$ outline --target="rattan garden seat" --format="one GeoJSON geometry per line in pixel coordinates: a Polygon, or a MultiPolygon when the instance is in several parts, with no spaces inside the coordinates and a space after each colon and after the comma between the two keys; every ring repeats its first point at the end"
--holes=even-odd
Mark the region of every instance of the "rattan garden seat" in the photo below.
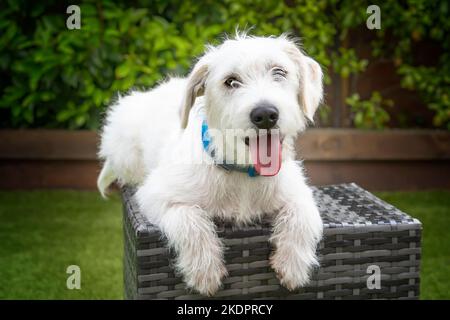
{"type": "MultiPolygon", "coordinates": [[[[315,270],[311,281],[307,287],[291,292],[282,287],[268,263],[271,248],[268,242],[271,226],[267,220],[260,224],[241,228],[217,222],[218,233],[226,246],[225,259],[229,275],[223,282],[223,287],[212,299],[417,299],[419,295],[421,244],[421,222],[381,200],[355,184],[341,184],[314,188],[314,194],[324,222],[324,237],[318,249],[320,260],[320,267],[315,270]],[[368,277],[372,275],[370,266],[379,267],[381,280],[379,289],[367,285],[368,277]]],[[[130,299],[205,299],[205,297],[186,289],[181,277],[175,273],[172,267],[173,253],[167,249],[166,242],[157,227],[149,223],[145,216],[140,213],[133,197],[134,190],[130,188],[122,188],[124,214],[125,253],[124,260],[125,298],[130,299]]]]}

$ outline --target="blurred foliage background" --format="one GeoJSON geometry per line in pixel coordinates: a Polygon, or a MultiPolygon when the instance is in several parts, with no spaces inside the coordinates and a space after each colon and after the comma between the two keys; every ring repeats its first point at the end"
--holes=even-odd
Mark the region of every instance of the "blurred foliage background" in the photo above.
{"type": "MultiPolygon", "coordinates": [[[[94,129],[99,127],[102,113],[118,92],[125,92],[132,88],[143,89],[151,87],[170,74],[186,75],[194,58],[202,53],[205,43],[218,43],[225,33],[233,33],[238,25],[242,29],[254,26],[253,35],[277,35],[288,31],[301,38],[307,53],[316,59],[327,70],[326,83],[332,85],[333,78],[329,76],[330,71],[344,79],[364,71],[369,61],[358,56],[357,51],[345,42],[351,30],[366,27],[368,1],[332,0],[290,0],[280,1],[258,0],[243,1],[187,0],[82,1],[79,5],[81,9],[81,30],[66,29],[66,9],[69,4],[58,1],[33,2],[22,0],[3,1],[0,16],[0,127],[17,128],[38,128],[94,129]]],[[[371,42],[373,58],[393,58],[402,87],[417,92],[424,103],[433,113],[433,126],[450,129],[450,32],[449,5],[448,1],[406,0],[390,0],[380,3],[382,28],[374,32],[375,36],[371,42]],[[439,58],[428,64],[417,64],[414,58],[415,44],[421,41],[431,41],[440,47],[439,58]]],[[[352,125],[359,128],[385,128],[389,120],[386,108],[396,108],[377,91],[365,101],[353,92],[345,100],[351,111],[352,125]]],[[[329,108],[324,107],[320,113],[325,124],[329,108]]]]}

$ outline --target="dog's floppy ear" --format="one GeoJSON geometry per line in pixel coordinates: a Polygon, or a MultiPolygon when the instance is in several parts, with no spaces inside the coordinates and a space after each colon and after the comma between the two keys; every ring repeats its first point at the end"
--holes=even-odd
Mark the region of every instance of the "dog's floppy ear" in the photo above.
{"type": "Polygon", "coordinates": [[[299,94],[299,102],[306,117],[313,123],[313,117],[323,98],[323,75],[321,67],[316,61],[302,53],[295,44],[290,42],[285,50],[291,58],[296,64],[300,81],[299,94]]]}
{"type": "Polygon", "coordinates": [[[206,78],[208,72],[208,68],[207,64],[200,60],[195,66],[188,78],[186,88],[183,99],[181,111],[181,125],[183,129],[186,128],[188,121],[190,111],[194,103],[196,98],[204,94],[204,89],[206,78]]]}
{"type": "Polygon", "coordinates": [[[313,123],[313,117],[318,107],[322,101],[323,97],[323,74],[320,65],[316,61],[309,57],[304,56],[304,75],[302,78],[302,87],[300,90],[300,96],[303,109],[307,118],[313,123]]]}

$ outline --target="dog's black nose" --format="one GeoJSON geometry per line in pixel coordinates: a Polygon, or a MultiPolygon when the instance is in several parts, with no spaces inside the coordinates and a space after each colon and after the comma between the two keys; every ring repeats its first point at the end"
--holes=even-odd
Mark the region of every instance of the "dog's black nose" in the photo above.
{"type": "Polygon", "coordinates": [[[267,103],[262,103],[264,104],[260,104],[251,111],[250,116],[251,122],[257,126],[257,128],[264,129],[269,129],[273,128],[276,124],[279,117],[279,113],[277,108],[271,104],[267,103]]]}

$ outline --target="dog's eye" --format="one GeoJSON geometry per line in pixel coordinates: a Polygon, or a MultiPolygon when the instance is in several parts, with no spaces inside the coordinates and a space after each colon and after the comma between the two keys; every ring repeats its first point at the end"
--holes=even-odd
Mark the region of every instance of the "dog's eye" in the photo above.
{"type": "Polygon", "coordinates": [[[287,71],[281,68],[277,67],[276,67],[272,69],[272,74],[276,80],[286,79],[287,71]]]}
{"type": "Polygon", "coordinates": [[[227,87],[235,89],[241,86],[242,84],[241,82],[234,77],[230,77],[226,79],[225,84],[227,87]]]}

